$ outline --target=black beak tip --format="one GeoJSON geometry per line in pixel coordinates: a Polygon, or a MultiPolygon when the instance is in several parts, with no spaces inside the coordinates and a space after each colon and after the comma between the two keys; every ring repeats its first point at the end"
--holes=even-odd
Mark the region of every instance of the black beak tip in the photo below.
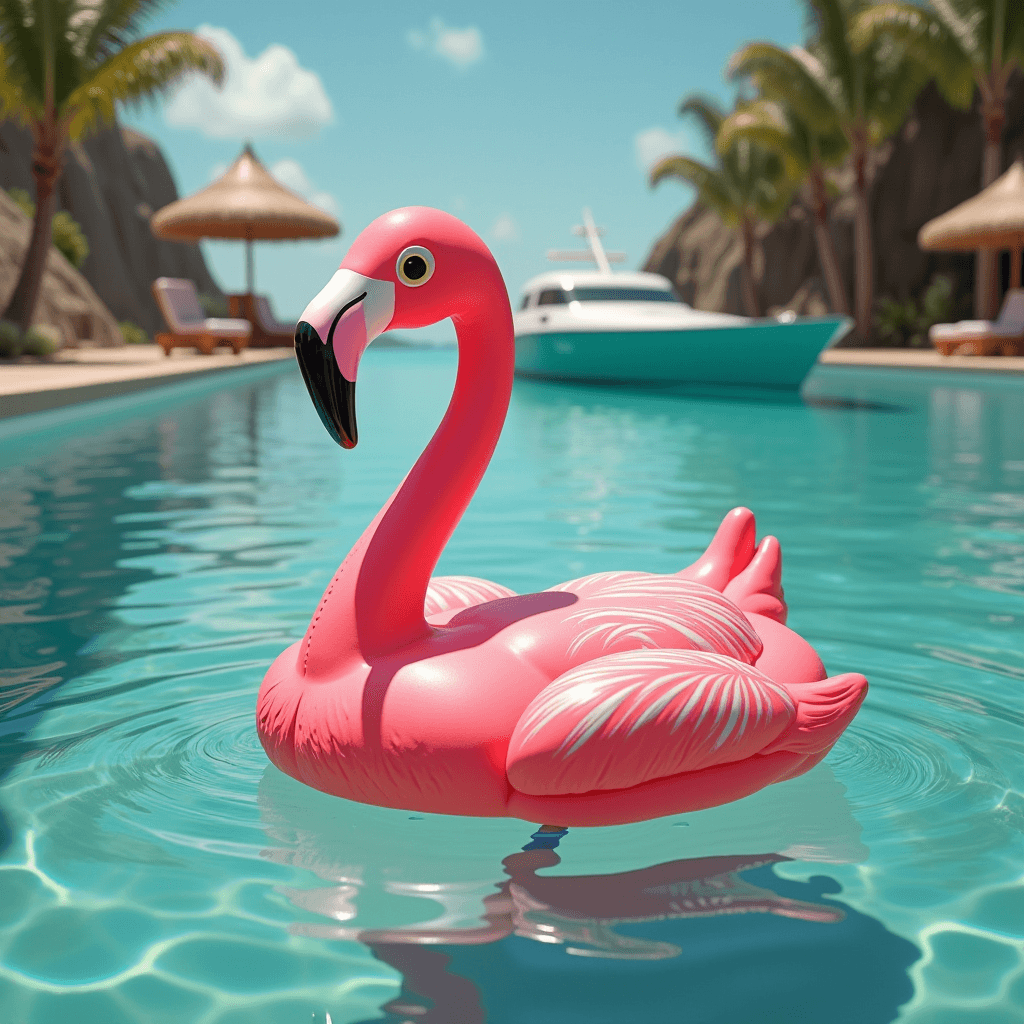
{"type": "Polygon", "coordinates": [[[317,331],[308,322],[298,322],[295,334],[295,351],[298,364],[311,399],[324,426],[335,441],[345,449],[355,448],[358,439],[355,409],[355,382],[347,380],[339,370],[332,348],[324,344],[317,331]]]}

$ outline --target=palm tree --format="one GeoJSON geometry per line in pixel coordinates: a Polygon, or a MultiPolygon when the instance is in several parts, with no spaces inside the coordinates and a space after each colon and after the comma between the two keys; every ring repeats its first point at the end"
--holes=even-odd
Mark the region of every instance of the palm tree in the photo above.
{"type": "Polygon", "coordinates": [[[741,138],[746,138],[778,154],[785,166],[787,175],[796,186],[803,186],[803,201],[812,216],[816,247],[832,311],[844,314],[849,313],[849,302],[831,236],[828,230],[829,184],[826,178],[826,168],[840,163],[850,148],[846,137],[838,130],[824,136],[816,132],[789,106],[764,99],[758,99],[740,106],[723,123],[716,138],[719,152],[727,151],[741,138]]]}
{"type": "MultiPolygon", "coordinates": [[[[650,183],[652,187],[668,176],[680,179],[696,188],[700,202],[717,213],[725,225],[737,228],[743,250],[741,288],[744,305],[749,316],[761,316],[755,285],[753,269],[756,225],[758,221],[774,221],[786,210],[791,198],[790,184],[786,178],[782,159],[775,153],[746,138],[738,138],[733,146],[719,156],[717,167],[680,155],[666,157],[657,163],[650,172],[650,183]]],[[[712,149],[726,114],[714,100],[692,94],[683,100],[679,108],[680,115],[693,115],[707,134],[712,149]]]]}
{"type": "Polygon", "coordinates": [[[862,341],[870,338],[874,296],[874,255],[869,200],[869,164],[874,149],[900,126],[925,80],[920,68],[907,53],[883,38],[858,51],[853,48],[849,30],[854,18],[867,7],[865,0],[807,0],[811,16],[812,38],[808,46],[785,50],[771,43],[757,42],[745,46],[731,58],[730,75],[751,78],[763,97],[789,105],[813,132],[827,135],[839,129],[848,141],[853,172],[855,273],[855,318],[862,341]]]}
{"type": "MultiPolygon", "coordinates": [[[[969,110],[978,89],[985,140],[980,187],[986,188],[1002,171],[1002,149],[1009,79],[1014,69],[1024,68],[1024,4],[1019,0],[930,0],[928,7],[902,2],[886,2],[860,12],[852,26],[853,45],[863,49],[887,37],[902,47],[931,72],[941,93],[953,107],[969,110]]],[[[975,307],[978,316],[992,316],[998,292],[995,252],[988,250],[979,252],[976,267],[975,307]]]]}
{"type": "Polygon", "coordinates": [[[62,172],[68,144],[104,123],[113,123],[117,103],[137,103],[167,89],[191,72],[201,72],[220,84],[224,69],[220,55],[212,45],[191,32],[163,32],[138,40],[140,20],[162,5],[162,0],[0,0],[0,116],[13,116],[30,128],[33,138],[32,172],[37,193],[31,237],[19,278],[3,316],[27,331],[32,321],[46,263],[56,198],[55,187],[62,172]]]}

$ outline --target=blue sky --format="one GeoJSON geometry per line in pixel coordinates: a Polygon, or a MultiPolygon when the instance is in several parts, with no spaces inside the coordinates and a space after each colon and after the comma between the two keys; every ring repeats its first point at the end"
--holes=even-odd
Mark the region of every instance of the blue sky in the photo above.
{"type": "MultiPolygon", "coordinates": [[[[219,95],[198,81],[124,120],[159,141],[183,196],[208,184],[251,140],[259,157],[287,184],[340,217],[342,236],[321,242],[259,244],[256,258],[257,290],[270,293],[278,315],[294,318],[331,275],[359,230],[383,212],[412,203],[440,207],[464,219],[490,244],[514,298],[527,278],[552,266],[543,258],[547,248],[576,246],[570,230],[587,204],[607,231],[606,244],[627,253],[626,267],[639,267],[657,237],[690,201],[691,195],[673,181],[649,190],[643,164],[670,150],[703,155],[700,135],[676,116],[679,97],[697,89],[729,100],[734,91],[722,76],[728,56],[746,40],[769,39],[788,46],[802,38],[803,11],[797,0],[679,0],[657,3],[526,1],[513,5],[391,3],[362,5],[314,0],[274,4],[232,0],[181,0],[144,25],[147,32],[176,27],[207,32],[228,59],[228,83],[219,95]]],[[[203,243],[209,264],[225,291],[242,291],[244,263],[240,244],[203,243]]],[[[443,326],[423,332],[437,340],[449,335],[443,326]]]]}

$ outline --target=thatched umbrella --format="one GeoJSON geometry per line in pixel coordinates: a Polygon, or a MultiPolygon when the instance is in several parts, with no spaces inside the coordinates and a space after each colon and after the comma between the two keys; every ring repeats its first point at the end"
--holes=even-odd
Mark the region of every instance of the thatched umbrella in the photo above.
{"type": "Polygon", "coordinates": [[[1024,160],[1018,159],[1006,172],[978,194],[925,224],[919,232],[918,243],[922,249],[950,251],[954,250],[1011,249],[1010,287],[1019,289],[1022,284],[1022,250],[1024,246],[1024,160]]]}
{"type": "Polygon", "coordinates": [[[246,145],[241,155],[219,179],[190,197],[175,201],[156,212],[151,219],[151,229],[157,237],[177,241],[196,241],[202,238],[239,239],[246,241],[246,289],[250,296],[254,291],[252,241],[334,237],[342,230],[339,222],[279,183],[258,160],[250,146],[246,145]]]}

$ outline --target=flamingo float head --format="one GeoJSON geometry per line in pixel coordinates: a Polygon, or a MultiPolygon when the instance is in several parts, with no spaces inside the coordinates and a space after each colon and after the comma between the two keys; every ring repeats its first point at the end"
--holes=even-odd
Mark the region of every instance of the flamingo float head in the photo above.
{"type": "Polygon", "coordinates": [[[307,387],[324,427],[344,449],[356,446],[355,384],[360,358],[371,341],[388,329],[410,329],[430,325],[450,316],[455,320],[474,311],[480,302],[480,292],[473,284],[483,276],[499,275],[493,257],[481,239],[460,220],[442,211],[423,207],[408,207],[390,212],[372,222],[355,240],[337,272],[303,312],[295,332],[296,356],[307,387]]]}

